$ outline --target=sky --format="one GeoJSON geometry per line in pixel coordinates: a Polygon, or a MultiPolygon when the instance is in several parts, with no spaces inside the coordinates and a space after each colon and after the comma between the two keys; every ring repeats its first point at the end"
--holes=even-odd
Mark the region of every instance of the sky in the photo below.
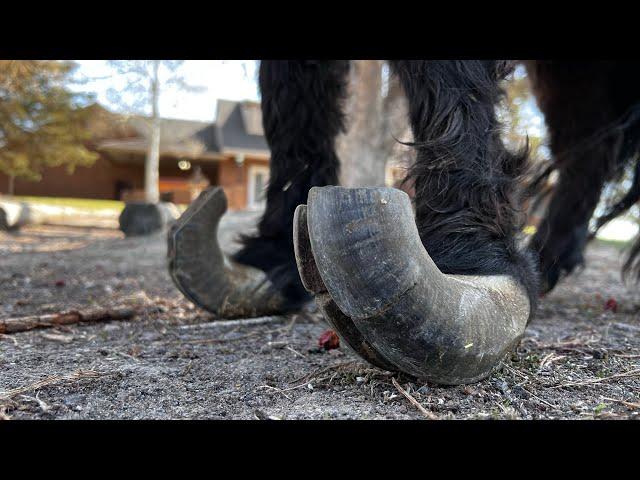
{"type": "MultiPolygon", "coordinates": [[[[259,100],[259,93],[257,85],[257,62],[252,60],[186,60],[178,71],[189,85],[202,87],[202,91],[196,92],[182,91],[175,87],[168,86],[161,92],[159,109],[161,117],[205,121],[214,121],[217,99],[242,100],[259,100]]],[[[118,110],[118,106],[109,101],[107,94],[109,88],[122,89],[125,81],[103,60],[76,60],[79,66],[76,75],[88,78],[87,82],[73,86],[74,90],[94,93],[99,103],[113,110],[118,110]]]]}

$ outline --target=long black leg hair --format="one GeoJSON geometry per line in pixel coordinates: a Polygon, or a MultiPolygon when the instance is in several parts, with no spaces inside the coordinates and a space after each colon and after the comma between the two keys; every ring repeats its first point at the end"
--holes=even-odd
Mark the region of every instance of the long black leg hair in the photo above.
{"type": "MultiPolygon", "coordinates": [[[[539,256],[543,291],[550,291],[562,276],[570,273],[578,266],[584,263],[583,252],[588,241],[596,232],[589,233],[589,224],[607,182],[618,182],[626,165],[637,160],[637,155],[640,144],[640,94],[637,85],[640,80],[640,62],[594,61],[527,61],[527,69],[540,108],[544,114],[549,133],[553,164],[559,174],[547,211],[530,244],[539,256]]],[[[640,190],[637,185],[640,176],[636,175],[631,188],[625,197],[597,222],[596,229],[625,211],[640,198],[640,190]]],[[[637,251],[633,250],[625,268],[630,268],[637,251]]]]}
{"type": "Polygon", "coordinates": [[[275,61],[263,60],[260,65],[259,79],[262,101],[262,113],[265,136],[271,150],[270,177],[266,195],[266,209],[259,223],[257,235],[242,237],[243,248],[234,256],[236,261],[262,269],[290,301],[292,305],[298,305],[309,298],[300,281],[293,251],[293,216],[295,207],[306,202],[309,189],[314,186],[336,185],[338,181],[339,161],[335,151],[335,141],[338,134],[345,129],[343,106],[346,95],[349,66],[349,61],[275,61]]]}
{"type": "Polygon", "coordinates": [[[615,147],[606,143],[594,149],[584,152],[579,163],[572,163],[560,169],[559,178],[549,203],[547,213],[540,223],[530,245],[539,255],[542,293],[553,289],[562,275],[571,273],[575,268],[584,263],[583,254],[588,238],[590,220],[598,204],[611,160],[615,147]]]}
{"type": "Polygon", "coordinates": [[[527,289],[533,309],[538,293],[534,256],[520,245],[519,238],[523,221],[521,206],[519,178],[526,172],[528,155],[526,151],[514,153],[507,151],[500,137],[500,128],[495,109],[503,94],[499,83],[513,67],[509,62],[487,61],[392,61],[392,67],[399,77],[408,100],[410,121],[418,157],[407,175],[415,184],[416,221],[424,246],[443,273],[486,275],[507,274],[516,278],[527,289]]]}

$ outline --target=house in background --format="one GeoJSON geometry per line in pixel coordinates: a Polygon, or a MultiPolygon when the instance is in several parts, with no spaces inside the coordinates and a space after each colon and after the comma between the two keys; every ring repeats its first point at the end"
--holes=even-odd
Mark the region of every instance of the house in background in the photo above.
{"type": "MultiPolygon", "coordinates": [[[[238,102],[218,100],[216,119],[213,123],[168,119],[161,120],[160,170],[159,187],[162,200],[189,204],[207,185],[220,185],[226,193],[230,210],[257,209],[264,204],[263,194],[269,175],[269,151],[263,132],[260,105],[255,102],[238,102]]],[[[144,164],[150,137],[149,119],[141,116],[126,116],[113,113],[94,103],[90,108],[91,112],[88,128],[93,134],[88,147],[100,155],[91,167],[77,167],[70,175],[64,166],[44,169],[40,183],[19,179],[15,180],[15,195],[127,200],[143,199],[144,177],[144,164]]],[[[0,188],[6,192],[9,179],[0,172],[0,188]]]]}

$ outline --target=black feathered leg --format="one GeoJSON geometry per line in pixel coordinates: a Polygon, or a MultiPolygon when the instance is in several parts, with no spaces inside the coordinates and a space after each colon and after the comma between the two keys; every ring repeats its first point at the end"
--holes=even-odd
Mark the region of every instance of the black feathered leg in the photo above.
{"type": "Polygon", "coordinates": [[[417,160],[408,175],[415,181],[416,222],[424,246],[441,271],[448,274],[483,275],[510,274],[526,287],[533,307],[537,294],[537,276],[533,254],[519,246],[518,239],[522,225],[519,176],[523,174],[527,166],[527,152],[514,154],[506,150],[499,136],[499,124],[494,110],[503,93],[498,83],[512,67],[508,62],[486,61],[395,61],[391,63],[400,79],[408,99],[410,120],[417,150],[417,160]]]}
{"type": "Polygon", "coordinates": [[[589,222],[598,203],[606,178],[602,169],[607,166],[606,158],[611,151],[605,147],[591,150],[582,155],[578,162],[560,169],[560,175],[551,198],[546,215],[540,223],[530,245],[538,253],[541,276],[541,292],[545,293],[553,289],[563,274],[568,274],[584,262],[583,253],[588,240],[589,222]]]}
{"type": "MultiPolygon", "coordinates": [[[[550,144],[555,166],[559,174],[546,214],[530,244],[539,255],[543,292],[551,291],[563,274],[568,274],[584,262],[583,253],[589,238],[589,222],[599,202],[606,181],[615,181],[629,161],[633,161],[640,144],[640,97],[635,86],[640,78],[640,63],[605,61],[537,61],[527,63],[527,68],[537,100],[549,130],[550,144]]],[[[621,208],[606,217],[610,221],[625,210],[621,208]]],[[[627,208],[637,198],[637,194],[631,190],[627,208]]]]}
{"type": "Polygon", "coordinates": [[[237,262],[256,267],[266,272],[270,279],[295,306],[309,299],[300,281],[295,261],[292,236],[294,211],[297,206],[306,202],[309,189],[314,186],[336,185],[338,181],[339,161],[335,151],[335,139],[344,128],[343,104],[346,94],[349,66],[349,61],[264,61],[260,64],[259,81],[262,98],[262,112],[265,135],[271,151],[270,178],[266,196],[266,209],[259,223],[257,235],[242,237],[243,248],[233,257],[237,262]]]}

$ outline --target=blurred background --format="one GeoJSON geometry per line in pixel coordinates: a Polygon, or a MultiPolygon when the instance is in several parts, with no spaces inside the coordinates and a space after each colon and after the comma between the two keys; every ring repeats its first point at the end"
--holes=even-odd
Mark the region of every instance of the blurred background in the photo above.
{"type": "MultiPolygon", "coordinates": [[[[94,223],[114,224],[126,201],[171,202],[184,209],[208,185],[219,185],[225,190],[231,211],[259,211],[264,205],[264,191],[269,179],[269,150],[263,134],[257,80],[258,60],[217,61],[213,60],[139,60],[135,61],[80,60],[76,61],[0,61],[0,195],[36,205],[47,205],[51,221],[67,222],[70,214],[91,216],[94,223]]],[[[412,141],[401,88],[384,61],[368,60],[353,62],[350,83],[351,95],[347,104],[348,133],[337,140],[342,163],[341,182],[345,186],[386,185],[410,189],[410,185],[401,185],[408,165],[413,161],[413,151],[401,142],[412,141]]],[[[518,67],[506,83],[507,96],[499,112],[504,124],[504,137],[509,148],[521,148],[528,140],[534,163],[542,167],[550,161],[543,118],[536,105],[524,68],[518,67]]],[[[635,206],[625,217],[612,221],[598,232],[598,237],[626,242],[637,233],[638,211],[635,206]]],[[[596,217],[628,188],[628,180],[606,189],[596,217]]],[[[528,232],[532,232],[546,205],[543,199],[531,206],[528,232]]],[[[552,175],[546,188],[551,189],[554,179],[552,175]]]]}

